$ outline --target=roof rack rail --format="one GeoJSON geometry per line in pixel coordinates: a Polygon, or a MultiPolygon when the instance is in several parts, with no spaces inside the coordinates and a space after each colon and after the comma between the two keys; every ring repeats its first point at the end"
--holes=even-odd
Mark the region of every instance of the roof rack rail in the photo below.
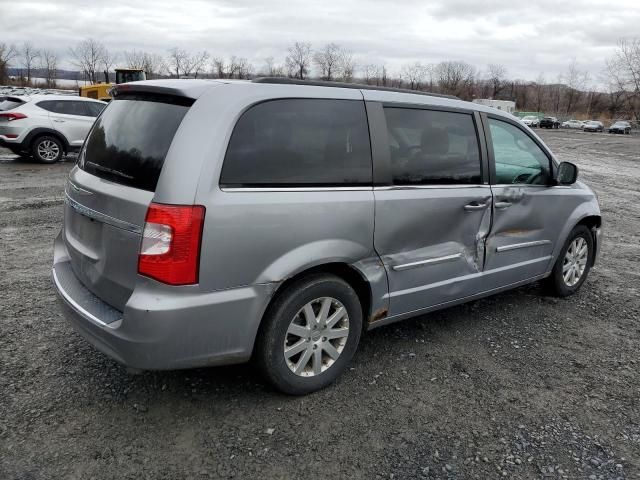
{"type": "Polygon", "coordinates": [[[414,90],[399,88],[350,83],[332,81],[310,80],[303,80],[285,77],[259,77],[252,80],[253,83],[281,84],[290,85],[297,85],[318,86],[357,89],[364,90],[374,90],[413,94],[454,99],[459,100],[459,97],[451,95],[426,92],[414,90]]]}

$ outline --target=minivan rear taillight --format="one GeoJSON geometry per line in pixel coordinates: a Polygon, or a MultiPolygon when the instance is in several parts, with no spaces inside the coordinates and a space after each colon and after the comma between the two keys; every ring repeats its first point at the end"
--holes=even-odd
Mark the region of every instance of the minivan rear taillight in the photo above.
{"type": "Polygon", "coordinates": [[[7,112],[3,113],[0,113],[0,119],[6,119],[9,121],[17,120],[27,118],[27,115],[24,114],[19,112],[7,112]]]}
{"type": "Polygon", "coordinates": [[[205,215],[205,206],[193,205],[186,206],[151,203],[147,211],[138,263],[138,273],[155,279],[161,282],[172,285],[185,285],[198,283],[200,249],[205,215]]]}

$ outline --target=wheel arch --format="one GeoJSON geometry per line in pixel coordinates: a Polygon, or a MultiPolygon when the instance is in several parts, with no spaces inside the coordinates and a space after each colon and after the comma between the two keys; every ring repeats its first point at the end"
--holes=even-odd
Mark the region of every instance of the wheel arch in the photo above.
{"type": "MultiPolygon", "coordinates": [[[[377,303],[375,299],[375,288],[362,270],[352,264],[338,261],[332,261],[325,263],[312,266],[297,272],[284,280],[277,286],[261,316],[253,347],[254,352],[261,331],[264,324],[264,320],[269,314],[274,303],[290,286],[303,279],[312,275],[325,273],[334,275],[343,280],[353,288],[359,298],[363,313],[363,330],[367,330],[370,322],[377,314],[381,317],[385,316],[387,312],[387,308],[382,309],[376,314],[372,310],[377,303]]],[[[386,289],[386,274],[384,274],[385,284],[386,289]]]]}
{"type": "Polygon", "coordinates": [[[25,139],[24,143],[27,147],[27,148],[31,149],[34,141],[38,138],[44,136],[51,136],[56,138],[62,143],[63,149],[65,154],[69,152],[70,148],[69,143],[64,135],[57,131],[52,129],[40,127],[33,130],[29,133],[25,139]]]}

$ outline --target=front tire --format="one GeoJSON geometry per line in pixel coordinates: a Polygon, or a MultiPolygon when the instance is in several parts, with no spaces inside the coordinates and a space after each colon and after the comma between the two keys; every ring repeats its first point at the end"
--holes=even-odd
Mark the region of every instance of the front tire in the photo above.
{"type": "Polygon", "coordinates": [[[64,154],[63,145],[58,138],[51,136],[45,135],[36,138],[32,144],[32,154],[34,159],[42,163],[52,164],[61,160],[64,154]]]}
{"type": "Polygon", "coordinates": [[[261,327],[255,353],[254,360],[267,381],[280,392],[293,395],[303,395],[324,388],[336,380],[345,370],[357,349],[362,329],[363,314],[359,299],[352,287],[339,277],[328,274],[315,274],[292,284],[270,305],[261,327]]]}
{"type": "Polygon", "coordinates": [[[592,263],[594,243],[591,232],[585,225],[578,225],[571,232],[557,259],[551,274],[547,280],[547,285],[552,293],[561,297],[565,297],[573,294],[578,291],[588,276],[592,263]]]}

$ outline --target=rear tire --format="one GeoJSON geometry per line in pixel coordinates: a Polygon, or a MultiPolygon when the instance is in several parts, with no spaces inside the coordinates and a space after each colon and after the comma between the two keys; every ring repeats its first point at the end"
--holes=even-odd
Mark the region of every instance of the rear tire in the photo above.
{"type": "Polygon", "coordinates": [[[550,292],[560,297],[565,297],[573,294],[578,291],[586,279],[589,273],[592,264],[594,243],[591,232],[585,225],[578,225],[571,232],[557,259],[551,274],[546,280],[547,286],[550,292]]]}
{"type": "Polygon", "coordinates": [[[254,361],[266,380],[279,391],[292,395],[303,395],[324,388],[333,382],[345,371],[357,348],[362,330],[362,309],[358,296],[351,286],[339,277],[328,274],[314,274],[292,284],[276,298],[268,310],[261,326],[255,350],[254,361]]]}
{"type": "Polygon", "coordinates": [[[48,135],[44,135],[36,138],[33,142],[31,148],[32,154],[34,159],[42,163],[52,164],[61,160],[64,155],[64,151],[62,143],[58,138],[48,135]]]}

